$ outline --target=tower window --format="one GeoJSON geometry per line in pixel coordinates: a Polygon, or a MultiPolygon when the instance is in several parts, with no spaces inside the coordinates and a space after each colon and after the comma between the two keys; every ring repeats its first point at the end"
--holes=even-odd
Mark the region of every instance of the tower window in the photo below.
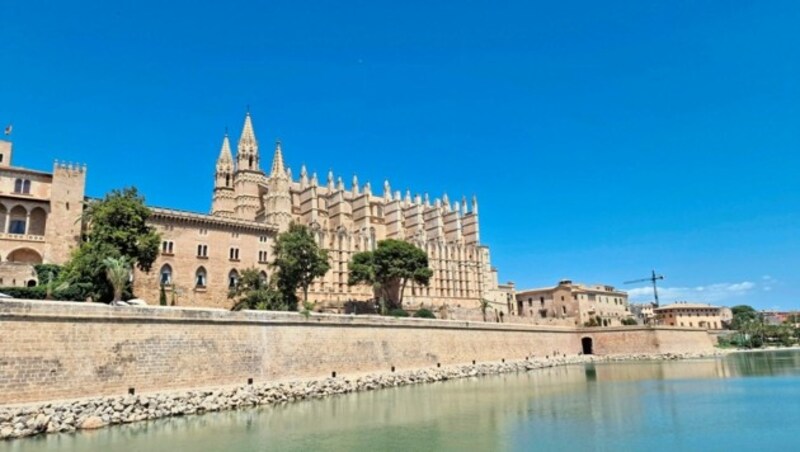
{"type": "Polygon", "coordinates": [[[163,241],[162,244],[162,254],[169,255],[173,254],[174,248],[174,242],[170,241],[163,241]]]}
{"type": "Polygon", "coordinates": [[[229,259],[232,260],[239,260],[239,248],[232,247],[229,251],[229,259]]]}
{"type": "Polygon", "coordinates": [[[202,267],[201,267],[196,271],[195,286],[198,288],[205,288],[207,284],[207,275],[206,270],[202,267]]]}
{"type": "Polygon", "coordinates": [[[201,244],[197,246],[197,257],[203,258],[207,258],[208,254],[208,246],[203,244],[201,244]]]}

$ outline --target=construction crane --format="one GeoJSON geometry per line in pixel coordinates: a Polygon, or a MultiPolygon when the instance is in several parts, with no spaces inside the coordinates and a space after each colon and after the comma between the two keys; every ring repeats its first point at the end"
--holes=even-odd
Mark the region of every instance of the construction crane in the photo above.
{"type": "Polygon", "coordinates": [[[657,308],[659,307],[659,300],[657,286],[657,280],[664,280],[664,276],[656,274],[655,270],[652,270],[652,275],[648,278],[641,279],[630,281],[624,282],[624,284],[631,284],[645,282],[651,282],[653,287],[654,297],[654,307],[657,308]]]}

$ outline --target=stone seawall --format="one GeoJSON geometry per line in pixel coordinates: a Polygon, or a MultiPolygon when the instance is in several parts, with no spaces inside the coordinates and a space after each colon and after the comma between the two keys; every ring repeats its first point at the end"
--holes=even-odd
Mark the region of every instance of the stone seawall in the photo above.
{"type": "Polygon", "coordinates": [[[0,303],[0,405],[108,396],[211,387],[244,385],[251,379],[256,384],[302,379],[319,379],[334,375],[352,377],[373,372],[405,371],[422,368],[560,355],[576,356],[582,352],[582,341],[590,338],[596,354],[636,353],[706,353],[714,348],[705,330],[636,327],[589,329],[364,316],[312,315],[306,318],[296,313],[230,312],[221,310],[149,307],[113,307],[95,304],[13,300],[0,303]]]}
{"type": "Polygon", "coordinates": [[[217,411],[248,408],[264,405],[274,405],[351,393],[418,384],[517,372],[525,372],[548,367],[608,361],[631,360],[667,360],[708,356],[715,356],[717,351],[710,354],[674,355],[618,355],[599,357],[589,355],[565,357],[553,357],[511,362],[490,363],[374,374],[355,378],[332,378],[220,388],[208,388],[200,390],[164,392],[139,395],[93,398],[64,402],[0,407],[0,440],[26,437],[46,433],[57,433],[96,429],[111,426],[175,416],[197,415],[217,411]]]}

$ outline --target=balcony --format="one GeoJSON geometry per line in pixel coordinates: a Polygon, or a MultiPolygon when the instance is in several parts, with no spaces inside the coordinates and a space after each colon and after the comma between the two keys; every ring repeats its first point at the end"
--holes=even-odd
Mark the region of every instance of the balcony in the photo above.
{"type": "Polygon", "coordinates": [[[35,242],[39,242],[43,243],[45,241],[45,237],[42,235],[22,234],[2,233],[0,231],[0,240],[9,240],[20,241],[35,242]]]}

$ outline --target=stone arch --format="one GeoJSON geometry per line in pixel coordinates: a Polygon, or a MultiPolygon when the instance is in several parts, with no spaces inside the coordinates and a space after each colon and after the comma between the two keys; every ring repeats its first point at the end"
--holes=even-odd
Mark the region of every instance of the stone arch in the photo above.
{"type": "Polygon", "coordinates": [[[35,207],[30,213],[28,229],[28,234],[32,235],[43,236],[45,235],[46,226],[47,218],[47,214],[45,210],[40,207],[35,207]]]}
{"type": "Polygon", "coordinates": [[[174,279],[173,270],[170,264],[164,264],[161,268],[159,272],[159,278],[160,284],[165,286],[172,285],[174,279]]]}
{"type": "Polygon", "coordinates": [[[43,261],[42,257],[37,251],[30,248],[18,248],[7,255],[6,261],[10,262],[32,264],[41,264],[43,261]]]}
{"type": "Polygon", "coordinates": [[[594,351],[593,348],[593,339],[589,336],[581,338],[582,353],[585,355],[592,355],[594,351]]]}
{"type": "Polygon", "coordinates": [[[204,288],[208,285],[207,275],[207,271],[203,266],[199,266],[195,273],[195,287],[200,288],[204,288]]]}
{"type": "Polygon", "coordinates": [[[25,234],[27,229],[27,211],[22,205],[17,205],[11,209],[8,216],[9,218],[7,232],[11,234],[25,234]]]}

